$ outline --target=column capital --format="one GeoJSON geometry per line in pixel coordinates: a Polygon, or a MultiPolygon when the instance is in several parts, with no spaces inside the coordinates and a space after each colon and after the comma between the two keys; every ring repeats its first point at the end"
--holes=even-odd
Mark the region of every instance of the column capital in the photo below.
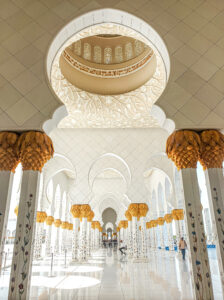
{"type": "Polygon", "coordinates": [[[41,172],[43,167],[48,160],[53,157],[54,151],[53,144],[50,138],[45,133],[41,132],[33,131],[28,131],[30,132],[25,132],[20,135],[18,139],[17,148],[17,152],[23,168],[23,170],[30,170],[37,171],[41,172]]]}
{"type": "Polygon", "coordinates": [[[66,221],[63,221],[60,226],[61,228],[65,230],[66,229],[68,229],[68,224],[70,224],[66,221]]]}
{"type": "Polygon", "coordinates": [[[131,213],[132,217],[138,217],[139,215],[139,204],[137,203],[131,203],[129,206],[128,211],[131,213]]]}
{"type": "Polygon", "coordinates": [[[80,210],[81,216],[79,217],[83,218],[87,218],[91,210],[91,209],[90,205],[86,204],[82,204],[80,208],[80,210]]]}
{"type": "Polygon", "coordinates": [[[52,225],[54,221],[54,217],[52,216],[47,216],[46,220],[45,221],[48,226],[51,226],[52,225]]]}
{"type": "Polygon", "coordinates": [[[4,132],[0,132],[0,171],[8,171],[15,172],[15,170],[19,162],[19,158],[17,150],[17,144],[19,136],[18,133],[2,131],[4,132]]]}
{"type": "Polygon", "coordinates": [[[132,216],[129,210],[128,209],[125,213],[125,217],[126,217],[128,221],[132,221],[132,216]]]}
{"type": "Polygon", "coordinates": [[[193,131],[189,130],[178,130],[180,131],[176,131],[169,136],[167,140],[166,147],[166,151],[168,158],[170,158],[175,164],[178,170],[186,168],[196,168],[197,166],[197,161],[199,160],[200,156],[201,146],[201,142],[199,134],[193,131]]]}
{"type": "Polygon", "coordinates": [[[139,216],[142,217],[146,217],[146,215],[148,211],[148,205],[145,203],[139,203],[139,216]]]}
{"type": "Polygon", "coordinates": [[[172,214],[166,214],[164,217],[166,223],[171,223],[173,221],[173,217],[172,214]]]}
{"type": "Polygon", "coordinates": [[[184,220],[184,213],[183,209],[175,209],[173,210],[172,211],[172,216],[174,220],[184,220]]]}
{"type": "Polygon", "coordinates": [[[55,221],[54,219],[54,226],[57,228],[59,228],[61,224],[62,223],[60,219],[56,219],[55,221]]]}
{"type": "Polygon", "coordinates": [[[201,147],[200,162],[203,166],[204,170],[208,168],[222,168],[222,164],[224,159],[224,135],[220,132],[217,130],[205,130],[200,133],[201,143],[201,147]]]}
{"type": "Polygon", "coordinates": [[[165,221],[163,217],[159,217],[157,220],[159,226],[163,226],[165,221]]]}
{"type": "Polygon", "coordinates": [[[36,220],[37,223],[44,223],[47,217],[47,216],[46,212],[42,211],[37,211],[36,220]]]}
{"type": "Polygon", "coordinates": [[[80,218],[81,212],[81,205],[77,204],[73,204],[75,205],[72,205],[70,211],[74,219],[75,218],[80,218]]]}
{"type": "Polygon", "coordinates": [[[88,222],[92,222],[93,219],[95,215],[93,211],[91,210],[88,215],[87,220],[88,222]]]}
{"type": "Polygon", "coordinates": [[[68,228],[66,229],[70,230],[73,230],[73,224],[72,223],[68,223],[68,228]]]}

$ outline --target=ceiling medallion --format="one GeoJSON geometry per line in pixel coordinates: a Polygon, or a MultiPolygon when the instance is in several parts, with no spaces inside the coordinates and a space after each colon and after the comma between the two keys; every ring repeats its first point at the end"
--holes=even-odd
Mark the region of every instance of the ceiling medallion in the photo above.
{"type": "MultiPolygon", "coordinates": [[[[163,61],[157,50],[144,38],[138,33],[130,29],[120,25],[110,24],[103,24],[90,27],[82,31],[69,40],[58,53],[54,60],[51,72],[51,83],[55,92],[65,105],[68,111],[68,116],[59,123],[59,128],[120,128],[159,127],[157,120],[150,115],[152,106],[161,95],[166,85],[166,74],[163,61]],[[94,69],[98,71],[102,70],[102,66],[110,71],[116,66],[116,72],[119,70],[118,65],[124,67],[120,70],[127,70],[136,64],[128,64],[141,55],[145,56],[144,51],[145,47],[150,50],[149,54],[155,57],[155,70],[151,73],[151,78],[142,85],[135,89],[121,94],[110,94],[104,95],[97,93],[92,93],[79,88],[66,79],[61,70],[60,65],[60,58],[65,48],[70,47],[73,43],[72,50],[75,54],[74,56],[80,64],[84,61],[87,72],[94,69]],[[83,43],[83,48],[80,40],[101,34],[108,35],[107,40],[111,34],[125,37],[133,39],[134,43],[141,45],[139,46],[133,46],[131,51],[131,46],[119,45],[108,47],[100,47],[97,43],[91,46],[86,46],[87,42],[83,43]],[[107,51],[110,47],[113,51],[107,51]],[[127,63],[126,67],[121,65],[127,63]],[[124,52],[129,50],[129,54],[124,52]],[[143,44],[147,45],[142,48],[143,44]]],[[[111,74],[106,72],[109,77],[117,76],[119,81],[123,76],[118,73],[111,74]]],[[[97,76],[101,77],[102,73],[91,74],[92,77],[97,76]]]]}

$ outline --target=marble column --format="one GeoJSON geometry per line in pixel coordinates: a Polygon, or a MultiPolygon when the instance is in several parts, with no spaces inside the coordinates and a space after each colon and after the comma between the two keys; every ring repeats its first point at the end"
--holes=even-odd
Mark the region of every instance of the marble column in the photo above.
{"type": "Polygon", "coordinates": [[[168,241],[169,250],[172,251],[174,250],[174,245],[173,232],[172,223],[173,219],[172,214],[166,214],[164,217],[167,227],[168,241]]]}
{"type": "Polygon", "coordinates": [[[184,208],[185,216],[188,232],[189,243],[188,247],[190,259],[192,265],[193,287],[195,299],[214,299],[212,285],[210,268],[209,264],[207,248],[204,228],[198,183],[196,171],[198,159],[200,158],[201,144],[199,135],[195,132],[186,130],[176,131],[168,138],[166,151],[169,158],[173,160],[177,168],[181,170],[184,198],[184,208]]]}
{"type": "Polygon", "coordinates": [[[45,251],[45,256],[50,256],[52,252],[52,225],[54,221],[54,218],[52,216],[48,216],[46,219],[46,234],[45,251]]]}
{"type": "Polygon", "coordinates": [[[88,204],[84,204],[82,205],[81,206],[80,211],[82,219],[81,223],[80,224],[80,229],[79,246],[80,244],[79,251],[79,260],[81,261],[85,261],[87,258],[87,219],[89,214],[91,210],[90,206],[88,204]]]}
{"type": "Polygon", "coordinates": [[[14,174],[13,173],[18,163],[19,159],[17,151],[17,146],[18,134],[10,132],[0,132],[0,189],[1,193],[0,194],[0,267],[1,269],[4,248],[6,232],[10,205],[14,174]]]}
{"type": "MultiPolygon", "coordinates": [[[[133,253],[132,242],[132,221],[133,220],[128,220],[128,257],[131,258],[133,257],[133,253]]],[[[132,217],[130,218],[132,219],[132,217]]]]}
{"type": "Polygon", "coordinates": [[[141,245],[140,258],[145,259],[147,258],[147,250],[146,233],[146,224],[145,217],[141,216],[140,219],[141,232],[140,230],[141,238],[141,245]]]}
{"type": "Polygon", "coordinates": [[[79,244],[79,233],[80,219],[81,209],[81,205],[75,204],[73,206],[72,204],[70,211],[73,217],[73,223],[72,240],[72,260],[74,261],[78,260],[79,244]]]}
{"type": "Polygon", "coordinates": [[[59,255],[60,253],[60,241],[61,227],[60,229],[61,223],[62,223],[60,219],[55,219],[54,223],[56,236],[55,235],[54,248],[54,253],[55,255],[59,255]]]}
{"type": "Polygon", "coordinates": [[[138,226],[137,217],[136,217],[132,215],[132,243],[133,255],[133,259],[135,259],[139,258],[139,249],[137,241],[138,235],[138,226]]]}
{"type": "Polygon", "coordinates": [[[220,168],[208,168],[205,172],[206,183],[208,194],[209,203],[212,219],[215,221],[214,224],[215,233],[217,237],[216,245],[217,249],[217,255],[222,285],[223,293],[224,291],[224,185],[223,170],[220,166],[220,168]]]}
{"type": "Polygon", "coordinates": [[[165,250],[163,249],[165,249],[164,236],[164,229],[163,231],[164,227],[164,222],[165,222],[164,218],[161,217],[157,219],[157,220],[159,227],[160,244],[161,249],[165,250]]]}
{"type": "Polygon", "coordinates": [[[31,270],[33,257],[33,245],[36,221],[36,213],[38,197],[40,174],[44,165],[53,155],[53,146],[51,140],[46,134],[39,132],[24,132],[19,138],[17,145],[17,149],[23,169],[23,173],[22,180],[20,200],[17,221],[15,241],[12,260],[9,288],[9,294],[8,299],[11,300],[18,299],[22,300],[29,299],[31,270]]]}
{"type": "MultiPolygon", "coordinates": [[[[6,232],[8,220],[9,211],[12,191],[13,179],[14,174],[10,171],[0,171],[0,191],[1,189],[0,198],[0,269],[2,265],[3,253],[4,249],[6,232]]],[[[1,167],[1,162],[0,165],[1,167]]]]}
{"type": "Polygon", "coordinates": [[[72,234],[73,232],[72,239],[72,260],[74,261],[78,260],[79,244],[79,231],[80,221],[78,217],[74,217],[73,222],[73,230],[72,234]]]}

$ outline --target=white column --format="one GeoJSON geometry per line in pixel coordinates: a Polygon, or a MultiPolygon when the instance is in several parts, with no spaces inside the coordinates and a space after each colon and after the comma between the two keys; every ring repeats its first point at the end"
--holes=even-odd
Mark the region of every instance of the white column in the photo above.
{"type": "Polygon", "coordinates": [[[137,241],[138,239],[138,224],[137,217],[133,217],[132,215],[132,238],[133,244],[132,242],[133,246],[133,257],[134,259],[139,258],[139,250],[137,241]]]}
{"type": "Polygon", "coordinates": [[[196,169],[193,168],[181,169],[183,185],[184,196],[185,204],[185,216],[188,228],[188,233],[189,241],[190,245],[188,245],[189,253],[191,258],[193,275],[193,288],[195,295],[195,299],[214,299],[213,294],[212,286],[210,269],[207,250],[204,228],[200,198],[200,194],[197,179],[196,169]]]}
{"type": "Polygon", "coordinates": [[[18,215],[14,248],[13,253],[11,272],[10,278],[9,291],[9,300],[19,299],[24,300],[29,298],[30,284],[31,270],[31,266],[33,255],[33,243],[35,231],[36,219],[36,212],[38,197],[39,180],[40,174],[38,171],[24,171],[23,173],[21,191],[18,215]]]}
{"type": "Polygon", "coordinates": [[[87,250],[87,257],[90,257],[91,255],[91,222],[87,222],[87,248],[86,246],[87,250]]]}
{"type": "Polygon", "coordinates": [[[219,267],[222,285],[223,293],[224,291],[224,185],[223,168],[208,168],[205,172],[206,183],[208,194],[209,204],[211,215],[213,221],[215,232],[217,239],[216,245],[217,249],[217,255],[219,263],[219,267]]]}
{"type": "Polygon", "coordinates": [[[172,222],[168,222],[170,223],[167,223],[168,239],[169,246],[169,250],[172,251],[174,250],[174,246],[173,233],[172,222]]]}
{"type": "Polygon", "coordinates": [[[141,248],[140,257],[145,259],[146,257],[147,259],[147,251],[146,234],[146,224],[145,217],[141,216],[140,219],[141,233],[140,231],[141,235],[141,248]]]}
{"type": "Polygon", "coordinates": [[[180,241],[181,236],[180,227],[179,220],[174,220],[175,227],[176,231],[176,235],[177,249],[178,251],[178,245],[180,241]]]}
{"type": "Polygon", "coordinates": [[[1,269],[5,240],[6,232],[8,220],[11,196],[12,193],[13,179],[14,174],[10,171],[0,171],[0,222],[0,267],[1,269]]]}
{"type": "Polygon", "coordinates": [[[72,260],[74,261],[78,260],[79,241],[79,233],[78,229],[79,229],[80,222],[79,218],[73,218],[73,224],[72,241],[72,260]]]}
{"type": "Polygon", "coordinates": [[[42,243],[43,227],[43,223],[41,223],[37,222],[36,225],[35,244],[34,242],[34,259],[38,259],[41,258],[42,250],[42,243]]]}
{"type": "Polygon", "coordinates": [[[59,227],[55,227],[56,236],[55,237],[54,249],[54,253],[55,255],[59,255],[60,253],[60,234],[61,228],[59,227]]]}
{"type": "Polygon", "coordinates": [[[132,221],[128,221],[128,256],[130,259],[133,255],[132,240],[132,221]]]}
{"type": "Polygon", "coordinates": [[[83,217],[81,222],[80,225],[80,231],[79,244],[80,244],[79,251],[79,260],[84,261],[87,259],[87,250],[86,246],[87,240],[87,218],[85,217],[83,217]]]}
{"type": "Polygon", "coordinates": [[[47,225],[46,228],[46,243],[45,252],[45,256],[49,256],[51,254],[52,250],[52,243],[51,245],[52,241],[52,223],[51,225],[47,225]]]}

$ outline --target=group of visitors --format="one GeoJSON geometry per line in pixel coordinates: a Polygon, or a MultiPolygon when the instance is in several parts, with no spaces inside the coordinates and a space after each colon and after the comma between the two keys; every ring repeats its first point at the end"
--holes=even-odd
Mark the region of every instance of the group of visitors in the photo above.
{"type": "MultiPolygon", "coordinates": [[[[179,246],[179,250],[181,251],[183,260],[185,260],[185,257],[187,246],[186,242],[183,237],[180,239],[179,246]]],[[[126,255],[125,249],[126,251],[127,249],[127,245],[125,245],[125,244],[121,239],[120,243],[120,247],[119,250],[120,251],[122,255],[126,255]]]]}

